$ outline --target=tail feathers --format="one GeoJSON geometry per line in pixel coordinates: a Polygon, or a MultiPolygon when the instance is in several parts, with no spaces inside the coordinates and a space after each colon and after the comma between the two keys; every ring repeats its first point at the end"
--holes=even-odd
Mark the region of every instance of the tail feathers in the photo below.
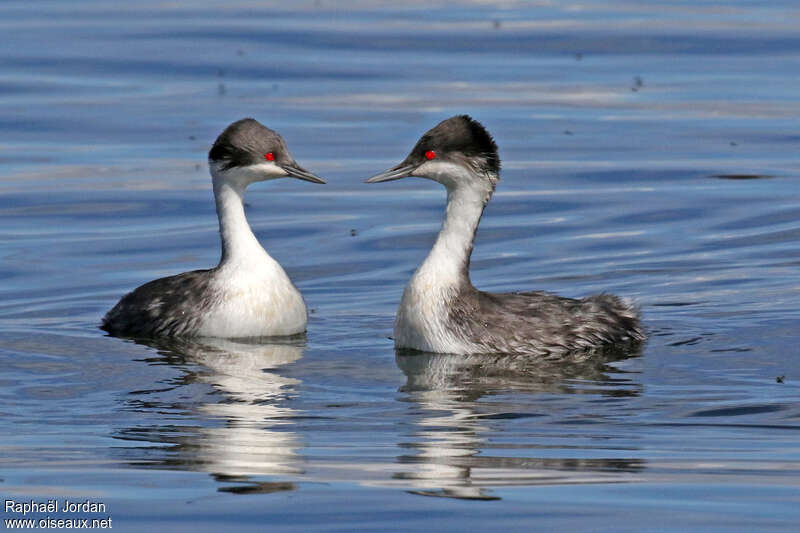
{"type": "Polygon", "coordinates": [[[584,301],[590,302],[600,308],[596,310],[598,316],[607,327],[610,332],[620,337],[635,341],[641,341],[646,338],[646,334],[641,325],[639,308],[632,300],[622,298],[609,294],[599,294],[588,298],[584,301]]]}

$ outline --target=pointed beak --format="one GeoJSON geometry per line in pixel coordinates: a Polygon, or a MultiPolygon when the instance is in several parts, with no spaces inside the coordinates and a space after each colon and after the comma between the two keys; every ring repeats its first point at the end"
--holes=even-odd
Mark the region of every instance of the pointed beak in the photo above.
{"type": "Polygon", "coordinates": [[[295,163],[294,165],[281,165],[281,167],[289,176],[314,183],[323,184],[327,183],[323,179],[304,169],[295,163]]]}
{"type": "Polygon", "coordinates": [[[416,169],[417,165],[410,165],[402,163],[401,164],[371,177],[364,182],[369,183],[377,183],[399,179],[410,176],[412,172],[416,169]]]}

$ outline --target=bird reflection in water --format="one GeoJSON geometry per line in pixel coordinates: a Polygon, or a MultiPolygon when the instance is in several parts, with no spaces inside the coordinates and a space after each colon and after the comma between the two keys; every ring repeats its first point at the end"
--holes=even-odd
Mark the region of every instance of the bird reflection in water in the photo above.
{"type": "MultiPolygon", "coordinates": [[[[302,337],[277,341],[271,338],[266,343],[219,339],[138,341],[157,349],[160,357],[147,360],[151,364],[168,364],[180,368],[185,374],[180,380],[180,395],[176,403],[165,408],[180,411],[185,419],[178,423],[180,430],[176,432],[174,427],[129,428],[117,436],[126,440],[143,440],[165,444],[155,462],[146,460],[143,465],[210,472],[223,485],[219,491],[238,493],[266,493],[296,489],[294,483],[286,481],[266,481],[257,478],[281,476],[292,477],[302,473],[300,454],[301,443],[293,432],[281,430],[296,412],[282,404],[300,380],[280,375],[277,369],[299,359],[302,355],[305,341],[302,337]],[[186,398],[190,385],[209,384],[215,391],[200,402],[189,399],[190,412],[186,413],[186,398]],[[203,421],[201,426],[187,425],[199,418],[203,421]]],[[[161,409],[160,402],[132,400],[132,405],[161,409]]],[[[166,392],[161,391],[136,391],[134,395],[166,392]]]]}
{"type": "MultiPolygon", "coordinates": [[[[629,379],[611,378],[607,373],[620,371],[607,365],[612,361],[639,356],[641,347],[637,346],[628,351],[609,351],[601,356],[549,363],[523,356],[499,355],[456,355],[403,351],[396,351],[396,363],[408,378],[401,391],[419,407],[417,429],[410,436],[414,441],[400,444],[410,452],[397,459],[406,468],[393,476],[411,485],[410,493],[427,496],[487,500],[500,499],[492,492],[491,487],[548,484],[565,484],[632,481],[634,476],[644,468],[644,461],[634,458],[575,458],[572,450],[569,458],[545,457],[521,456],[519,446],[493,444],[493,420],[549,416],[539,412],[518,412],[525,407],[494,401],[478,401],[505,391],[563,398],[582,393],[612,397],[634,397],[640,394],[640,385],[629,379]],[[514,449],[513,456],[505,457],[494,455],[504,449],[514,449]],[[593,384],[584,390],[579,384],[593,384]]],[[[532,444],[526,439],[525,449],[533,453],[552,446],[532,444]]],[[[500,439],[514,436],[497,435],[500,439]]]]}

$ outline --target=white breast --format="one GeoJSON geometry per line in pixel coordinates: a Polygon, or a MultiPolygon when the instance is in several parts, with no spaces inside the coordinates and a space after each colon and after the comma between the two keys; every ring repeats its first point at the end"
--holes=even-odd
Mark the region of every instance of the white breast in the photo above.
{"type": "Polygon", "coordinates": [[[470,283],[466,272],[475,232],[485,204],[491,194],[491,183],[479,180],[463,168],[453,169],[439,164],[439,169],[450,176],[459,175],[461,180],[456,184],[448,185],[448,197],[445,219],[436,241],[426,259],[415,273],[404,292],[395,324],[395,345],[399,347],[439,353],[474,353],[481,350],[467,338],[466,333],[452,323],[450,310],[460,288],[470,283]]]}
{"type": "Polygon", "coordinates": [[[454,328],[449,318],[449,305],[455,295],[454,289],[445,287],[431,279],[420,269],[405,289],[397,314],[394,331],[394,340],[397,347],[414,349],[422,351],[444,353],[470,353],[475,351],[475,347],[454,328]]]}
{"type": "Polygon", "coordinates": [[[306,330],[307,316],[306,307],[302,297],[279,264],[265,253],[257,264],[242,265],[237,263],[221,265],[215,272],[211,292],[214,296],[214,303],[205,316],[198,331],[198,336],[234,338],[265,336],[283,336],[301,333],[306,330]]]}

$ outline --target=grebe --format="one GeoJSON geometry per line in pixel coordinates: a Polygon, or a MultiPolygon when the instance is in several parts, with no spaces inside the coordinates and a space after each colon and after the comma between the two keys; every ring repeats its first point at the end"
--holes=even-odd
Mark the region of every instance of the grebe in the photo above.
{"type": "Polygon", "coordinates": [[[247,118],[232,123],[219,135],[209,153],[209,164],[220,229],[222,254],[218,266],[211,269],[193,271],[151,281],[124,296],[105,316],[101,328],[114,335],[136,337],[210,337],[233,338],[294,335],[306,331],[307,311],[302,297],[280,265],[262,248],[247,222],[243,204],[245,189],[250,183],[285,177],[291,177],[322,184],[326,181],[298,166],[281,136],[252,118],[247,118]]]}
{"type": "Polygon", "coordinates": [[[478,291],[469,279],[469,266],[475,234],[481,217],[499,179],[500,162],[495,141],[482,125],[465,114],[445,120],[423,135],[402,163],[368,179],[366,183],[377,183],[411,176],[431,179],[444,185],[447,190],[446,216],[435,244],[404,290],[396,318],[394,333],[395,346],[419,351],[460,354],[496,353],[525,354],[551,358],[557,358],[580,352],[591,352],[610,345],[636,342],[644,339],[635,307],[612,295],[600,294],[581,299],[564,298],[547,292],[529,292],[496,294],[478,291]]]}

